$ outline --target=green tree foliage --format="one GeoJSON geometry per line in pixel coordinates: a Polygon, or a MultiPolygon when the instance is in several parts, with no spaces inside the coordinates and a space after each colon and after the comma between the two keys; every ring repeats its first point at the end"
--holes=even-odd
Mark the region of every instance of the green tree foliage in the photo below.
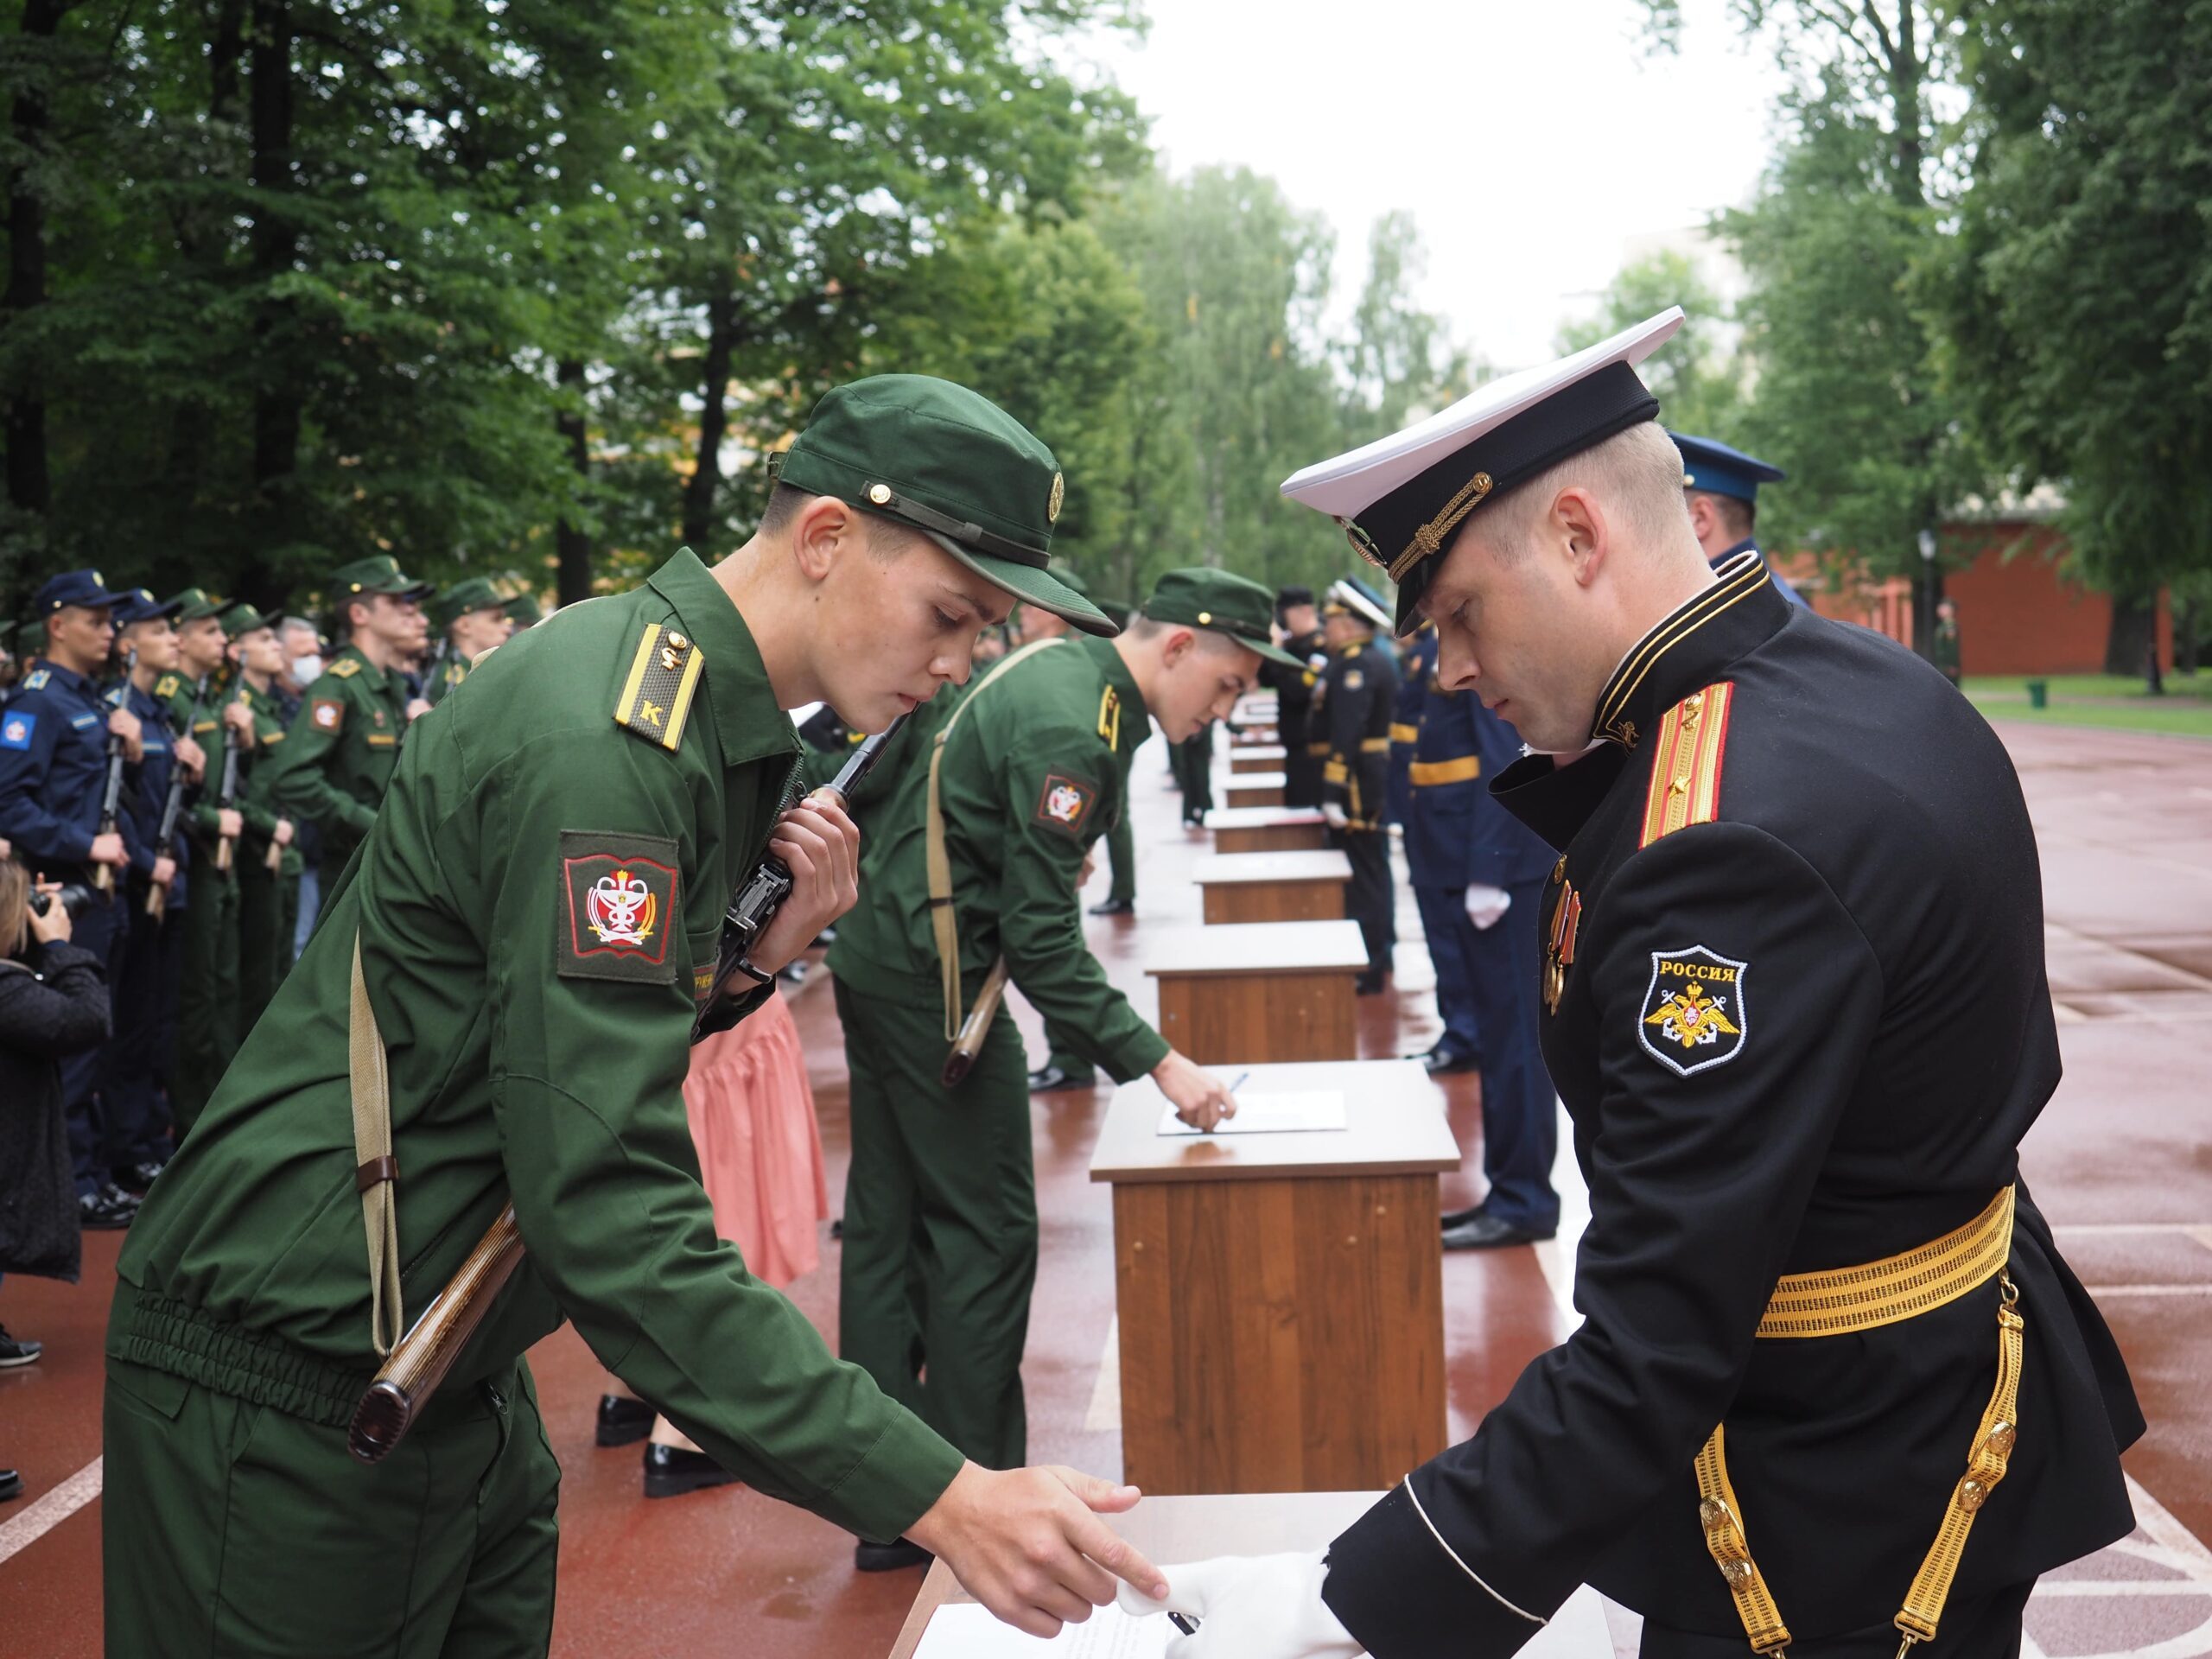
{"type": "Polygon", "coordinates": [[[1744,435],[1744,369],[1735,346],[1735,325],[1726,305],[1705,281],[1688,256],[1664,250],[1622,269],[1602,296],[1595,316],[1562,327],[1557,344],[1562,354],[1582,350],[1679,303],[1684,310],[1684,321],[1675,335],[1642,364],[1637,372],[1661,404],[1661,419],[1672,429],[1731,442],[1747,442],[1744,435]]]}
{"type": "MultiPolygon", "coordinates": [[[[2024,486],[2050,480],[2066,494],[2065,529],[2088,575],[2122,599],[2144,601],[2172,576],[2212,569],[2212,3],[2143,0],[1978,0],[1961,9],[1978,149],[1948,259],[1927,286],[1945,333],[1947,379],[1974,427],[2024,486]]],[[[2140,667],[2140,643],[2113,670],[2140,667]]]]}

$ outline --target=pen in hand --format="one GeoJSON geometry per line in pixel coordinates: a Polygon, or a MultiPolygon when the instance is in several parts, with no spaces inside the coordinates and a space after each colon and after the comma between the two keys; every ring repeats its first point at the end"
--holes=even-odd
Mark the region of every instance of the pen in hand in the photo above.
{"type": "Polygon", "coordinates": [[[1198,1622],[1180,1613],[1170,1611],[1166,1616],[1176,1629],[1182,1634],[1186,1636],[1197,1634],[1198,1622]]]}

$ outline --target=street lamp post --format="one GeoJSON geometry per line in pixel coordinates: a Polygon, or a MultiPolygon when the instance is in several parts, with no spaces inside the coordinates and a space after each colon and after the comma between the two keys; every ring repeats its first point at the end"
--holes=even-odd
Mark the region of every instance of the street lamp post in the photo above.
{"type": "Polygon", "coordinates": [[[1920,616],[1916,618],[1916,633],[1920,637],[1922,654],[1933,659],[1936,620],[1935,563],[1938,542],[1934,528],[1923,527],[1917,533],[1917,546],[1923,563],[1923,601],[1920,616]]]}

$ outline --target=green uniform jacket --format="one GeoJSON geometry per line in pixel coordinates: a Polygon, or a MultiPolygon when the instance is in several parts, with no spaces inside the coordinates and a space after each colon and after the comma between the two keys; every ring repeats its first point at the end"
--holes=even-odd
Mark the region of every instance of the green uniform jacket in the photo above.
{"type": "MultiPolygon", "coordinates": [[[[238,804],[249,832],[248,839],[264,855],[278,819],[289,815],[275,804],[271,790],[282,748],[289,735],[272,693],[257,690],[242,677],[236,696],[253,711],[255,735],[251,754],[241,757],[242,784],[238,804]]],[[[285,855],[289,866],[296,866],[297,855],[288,847],[285,855]]]]}
{"type": "Polygon", "coordinates": [[[373,823],[398,763],[400,741],[407,727],[405,689],[399,675],[378,670],[353,645],[340,652],[308,690],[276,759],[268,792],[271,808],[300,822],[315,823],[321,831],[321,861],[327,869],[341,866],[373,823]]]}
{"type": "Polygon", "coordinates": [[[466,679],[471,666],[467,659],[449,648],[445,661],[436,666],[426,676],[424,693],[425,699],[434,706],[443,701],[444,697],[466,679]]]}
{"type": "Polygon", "coordinates": [[[727,902],[761,854],[798,747],[740,615],[700,563],[684,551],[636,592],[575,606],[499,652],[416,731],[360,859],[133,1228],[122,1259],[108,1354],[326,1423],[342,1424],[376,1366],[347,1077],[348,974],[358,931],[369,993],[388,1049],[405,1307],[410,1321],[447,1282],[511,1195],[528,1255],[444,1388],[499,1375],[567,1315],[602,1361],[742,1479],[873,1538],[897,1537],[938,1497],[960,1468],[959,1455],[855,1368],[836,1362],[810,1324],[716,1236],[682,1100],[696,997],[708,988],[727,902]],[[665,651],[703,662],[691,696],[674,695],[649,667],[665,651]]]}
{"type": "Polygon", "coordinates": [[[989,683],[981,672],[960,693],[943,692],[917,714],[874,772],[856,806],[864,839],[860,902],[839,924],[829,966],[861,993],[942,1004],[940,973],[926,887],[925,818],[931,745],[961,708],[974,704],[951,731],[939,773],[961,956],[963,1011],[1001,953],[1014,982],[1085,1058],[1122,1082],[1151,1071],[1170,1049],[1110,983],[1084,941],[1076,887],[1085,852],[1126,810],[1129,757],[1148,733],[1148,712],[1133,677],[1110,643],[1069,636],[1030,654],[989,683]]]}
{"type": "Polygon", "coordinates": [[[179,829],[196,848],[211,853],[218,839],[219,823],[216,803],[224,759],[224,736],[219,716],[226,694],[219,674],[210,679],[204,702],[199,702],[198,682],[178,674],[168,674],[157,680],[154,694],[169,708],[171,729],[196,741],[206,755],[207,772],[199,785],[188,785],[185,799],[191,804],[179,814],[179,829]]]}

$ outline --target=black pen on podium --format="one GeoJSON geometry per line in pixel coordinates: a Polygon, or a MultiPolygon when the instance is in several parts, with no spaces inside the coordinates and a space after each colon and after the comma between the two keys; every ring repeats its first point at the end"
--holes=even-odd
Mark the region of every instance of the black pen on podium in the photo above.
{"type": "Polygon", "coordinates": [[[1179,1612],[1171,1611],[1166,1615],[1178,1631],[1185,1636],[1196,1635],[1198,1626],[1198,1622],[1179,1612]]]}

